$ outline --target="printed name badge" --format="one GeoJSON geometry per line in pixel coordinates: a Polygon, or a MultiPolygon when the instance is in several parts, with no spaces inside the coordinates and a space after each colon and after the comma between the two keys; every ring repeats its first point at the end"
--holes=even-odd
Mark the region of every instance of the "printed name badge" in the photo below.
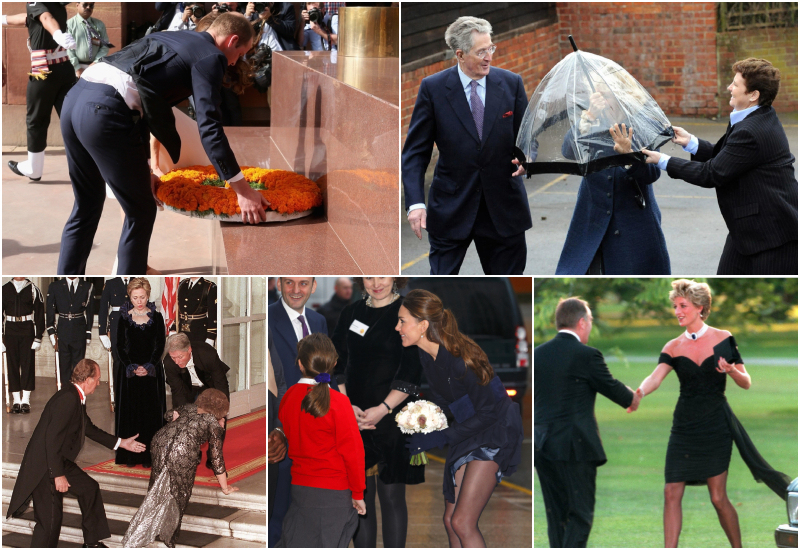
{"type": "Polygon", "coordinates": [[[357,320],[353,320],[353,321],[349,329],[350,330],[362,336],[364,336],[369,327],[365,324],[357,320]]]}

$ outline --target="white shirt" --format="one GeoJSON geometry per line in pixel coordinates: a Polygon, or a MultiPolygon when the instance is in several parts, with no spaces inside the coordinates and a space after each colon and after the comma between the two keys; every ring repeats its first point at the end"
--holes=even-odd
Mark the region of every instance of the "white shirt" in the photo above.
{"type": "Polygon", "coordinates": [[[561,329],[560,331],[559,329],[559,333],[565,333],[569,334],[573,336],[580,342],[580,337],[574,332],[570,330],[566,329],[561,329]]]}
{"type": "Polygon", "coordinates": [[[27,280],[18,281],[13,279],[12,278],[12,282],[15,288],[17,293],[19,293],[27,286],[28,282],[27,280]]]}
{"type": "Polygon", "coordinates": [[[200,380],[195,370],[193,360],[193,355],[187,363],[186,368],[190,375],[191,381],[193,386],[203,387],[203,383],[200,380]]]}
{"type": "Polygon", "coordinates": [[[196,25],[190,16],[187,23],[185,23],[182,18],[183,18],[183,10],[180,9],[180,3],[178,3],[175,9],[175,13],[169,27],[165,30],[169,31],[194,30],[196,25]]]}
{"type": "Polygon", "coordinates": [[[316,385],[318,384],[315,379],[311,378],[302,378],[297,382],[299,383],[311,385],[316,385]]]}
{"type": "Polygon", "coordinates": [[[304,306],[302,313],[298,313],[287,305],[281,297],[281,302],[289,317],[296,335],[298,342],[303,338],[302,324],[299,319],[299,315],[303,315],[306,322],[306,327],[310,335],[312,332],[308,323],[307,317],[305,317],[306,308],[304,306]]]}
{"type": "Polygon", "coordinates": [[[269,25],[265,22],[263,25],[263,31],[260,39],[258,45],[267,44],[273,52],[278,51],[283,51],[283,48],[278,40],[275,30],[269,25]]]}
{"type": "Polygon", "coordinates": [[[77,287],[78,281],[77,277],[76,279],[69,280],[71,279],[67,279],[68,284],[68,288],[71,293],[75,291],[77,287]]]}
{"type": "MultiPolygon", "coordinates": [[[[74,383],[72,384],[78,389],[81,399],[81,404],[85,406],[86,396],[84,392],[80,386],[74,383]]],[[[117,442],[113,449],[117,450],[121,442],[121,438],[118,438],[117,442]]]]}
{"type": "Polygon", "coordinates": [[[123,99],[127,106],[132,110],[137,110],[143,116],[143,110],[139,93],[135,83],[131,76],[108,63],[100,62],[92,65],[85,70],[80,77],[85,80],[91,82],[109,85],[115,89],[123,99]]]}

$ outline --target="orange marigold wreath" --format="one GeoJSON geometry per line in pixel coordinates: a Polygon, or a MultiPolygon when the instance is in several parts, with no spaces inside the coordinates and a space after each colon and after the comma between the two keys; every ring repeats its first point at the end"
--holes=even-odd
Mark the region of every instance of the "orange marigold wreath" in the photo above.
{"type": "MultiPolygon", "coordinates": [[[[215,214],[219,216],[232,216],[241,213],[235,192],[230,188],[228,183],[219,180],[216,172],[212,166],[192,166],[182,169],[173,170],[161,177],[156,186],[156,196],[163,202],[171,207],[201,215],[215,214]]],[[[318,185],[302,175],[289,171],[248,167],[242,167],[242,172],[251,187],[259,191],[271,205],[268,209],[284,214],[303,212],[322,205],[322,195],[318,185]]]]}

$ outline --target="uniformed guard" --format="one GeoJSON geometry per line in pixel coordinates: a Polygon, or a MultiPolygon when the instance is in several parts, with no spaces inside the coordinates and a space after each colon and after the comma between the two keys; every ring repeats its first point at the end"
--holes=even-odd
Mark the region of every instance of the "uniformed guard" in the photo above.
{"type": "Polygon", "coordinates": [[[173,322],[170,332],[185,332],[192,343],[199,342],[205,342],[214,347],[217,336],[217,284],[200,277],[184,278],[179,284],[177,292],[178,314],[178,329],[173,322]]]}
{"type": "Polygon", "coordinates": [[[101,295],[98,315],[99,333],[100,340],[105,349],[111,351],[113,363],[113,385],[114,389],[113,402],[116,406],[119,386],[121,363],[117,348],[117,326],[120,315],[120,307],[129,300],[127,289],[130,277],[117,277],[106,281],[101,295]]]}
{"type": "Polygon", "coordinates": [[[40,289],[25,277],[16,277],[2,286],[3,343],[8,365],[8,383],[13,396],[12,414],[30,413],[30,394],[35,388],[35,353],[40,347],[45,325],[44,302],[40,289]]]}
{"type": "Polygon", "coordinates": [[[246,182],[223,130],[220,109],[222,84],[227,65],[234,65],[253,45],[253,30],[248,21],[239,13],[222,13],[204,32],[162,32],[150,34],[86,69],[65,100],[61,128],[76,203],[63,232],[57,272],[72,275],[84,274],[105,199],[105,181],[110,186],[126,215],[118,248],[118,274],[145,275],[149,246],[157,208],[151,191],[156,179],[148,165],[150,134],[160,141],[173,161],[178,162],[181,144],[171,107],[194,95],[198,130],[205,152],[222,180],[226,180],[236,195],[244,223],[258,223],[266,218],[267,200],[246,182]]]}
{"type": "Polygon", "coordinates": [[[91,341],[92,314],[94,310],[92,284],[76,277],[69,277],[52,282],[49,287],[47,295],[46,326],[52,344],[58,354],[60,373],[60,380],[62,385],[68,383],[74,366],[85,357],[86,347],[91,341]]]}
{"type": "Polygon", "coordinates": [[[28,160],[20,163],[9,161],[8,166],[16,174],[27,177],[34,181],[39,181],[42,177],[44,161],[44,153],[47,143],[47,133],[51,118],[51,113],[54,106],[60,118],[64,98],[76,81],[76,76],[66,51],[77,47],[73,36],[67,32],[67,12],[64,3],[56,3],[28,2],[26,24],[28,28],[28,47],[31,59],[31,70],[26,92],[27,116],[26,114],[28,160]]]}

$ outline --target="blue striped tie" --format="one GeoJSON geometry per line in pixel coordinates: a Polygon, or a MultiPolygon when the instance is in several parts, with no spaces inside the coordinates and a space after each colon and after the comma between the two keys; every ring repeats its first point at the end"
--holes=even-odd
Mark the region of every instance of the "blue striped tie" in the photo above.
{"type": "Polygon", "coordinates": [[[484,106],[479,97],[477,91],[478,83],[473,80],[470,83],[471,88],[470,101],[472,114],[478,133],[479,139],[482,140],[482,136],[484,113],[484,106]]]}

